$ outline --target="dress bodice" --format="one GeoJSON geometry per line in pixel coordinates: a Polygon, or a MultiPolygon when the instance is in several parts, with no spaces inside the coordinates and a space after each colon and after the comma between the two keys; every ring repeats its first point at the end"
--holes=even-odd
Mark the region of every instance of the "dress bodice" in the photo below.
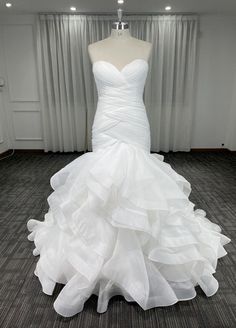
{"type": "Polygon", "coordinates": [[[121,142],[139,147],[149,152],[150,150],[150,128],[143,99],[143,95],[144,87],[148,71],[148,62],[143,59],[136,59],[125,65],[121,70],[117,69],[114,65],[109,62],[100,60],[93,63],[93,71],[98,93],[98,100],[96,112],[92,130],[92,140],[93,152],[121,142]]]}
{"type": "Polygon", "coordinates": [[[98,96],[105,96],[107,93],[110,97],[111,88],[117,90],[120,92],[119,97],[123,97],[127,96],[132,98],[137,97],[142,97],[145,83],[148,71],[148,62],[143,59],[135,59],[129,63],[124,66],[121,70],[117,69],[113,64],[107,61],[100,60],[93,63],[93,71],[96,84],[98,92],[98,96]]]}

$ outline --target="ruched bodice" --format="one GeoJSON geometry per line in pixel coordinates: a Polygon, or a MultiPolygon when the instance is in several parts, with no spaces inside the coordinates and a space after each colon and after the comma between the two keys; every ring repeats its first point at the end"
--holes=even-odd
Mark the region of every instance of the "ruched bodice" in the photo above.
{"type": "Polygon", "coordinates": [[[148,71],[148,61],[141,59],[135,59],[129,63],[124,66],[121,70],[117,69],[112,63],[105,61],[100,60],[93,63],[93,69],[94,77],[97,87],[99,96],[106,94],[106,90],[110,90],[109,87],[114,88],[128,87],[129,95],[132,96],[142,96],[145,83],[148,71]]]}
{"type": "Polygon", "coordinates": [[[146,111],[143,99],[143,95],[144,87],[148,71],[148,62],[142,59],[136,59],[124,66],[122,70],[118,70],[113,64],[105,61],[98,61],[93,64],[93,71],[98,93],[98,100],[96,112],[92,130],[92,143],[93,151],[122,142],[143,148],[143,149],[150,152],[150,129],[146,111]]]}

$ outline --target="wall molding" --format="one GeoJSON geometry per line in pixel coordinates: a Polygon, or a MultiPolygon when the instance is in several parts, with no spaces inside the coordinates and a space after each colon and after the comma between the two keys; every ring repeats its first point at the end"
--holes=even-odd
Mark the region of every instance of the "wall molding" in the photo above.
{"type": "Polygon", "coordinates": [[[41,110],[39,109],[13,109],[12,112],[41,112],[41,110]]]}
{"type": "Polygon", "coordinates": [[[43,138],[23,138],[25,137],[19,138],[21,137],[15,137],[15,141],[43,141],[43,138]]]}

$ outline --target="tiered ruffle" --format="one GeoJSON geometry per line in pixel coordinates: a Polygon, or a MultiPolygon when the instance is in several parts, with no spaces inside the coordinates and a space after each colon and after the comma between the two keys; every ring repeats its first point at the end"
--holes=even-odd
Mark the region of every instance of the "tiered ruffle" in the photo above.
{"type": "Polygon", "coordinates": [[[218,258],[225,256],[227,253],[223,246],[232,240],[221,233],[221,227],[207,219],[204,210],[194,210],[194,204],[188,199],[191,189],[189,182],[171,168],[169,164],[163,162],[163,156],[149,153],[130,145],[121,142],[116,145],[96,152],[87,153],[76,159],[52,176],[51,185],[54,190],[48,198],[49,208],[44,221],[29,220],[27,226],[30,232],[28,239],[35,244],[34,255],[40,255],[35,271],[41,283],[44,294],[52,295],[56,282],[65,284],[54,304],[55,310],[64,317],[71,316],[81,311],[86,300],[93,294],[98,295],[97,311],[101,313],[107,310],[109,299],[115,295],[123,295],[127,301],[135,301],[145,310],[153,307],[170,305],[182,300],[189,300],[196,296],[195,286],[199,285],[208,297],[214,295],[218,288],[218,282],[214,277],[218,258]]]}

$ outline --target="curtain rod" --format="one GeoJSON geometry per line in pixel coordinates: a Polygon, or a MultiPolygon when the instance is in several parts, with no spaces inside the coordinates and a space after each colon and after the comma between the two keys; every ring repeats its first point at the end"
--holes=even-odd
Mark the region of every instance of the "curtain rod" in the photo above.
{"type": "MultiPolygon", "coordinates": [[[[136,15],[196,15],[199,13],[187,12],[179,12],[173,13],[175,12],[170,13],[158,12],[137,12],[131,13],[133,12],[129,12],[127,13],[123,13],[123,16],[136,15]]],[[[78,12],[74,13],[68,12],[38,12],[38,14],[59,14],[78,15],[115,15],[116,17],[117,13],[115,12],[85,12],[78,12]]]]}

